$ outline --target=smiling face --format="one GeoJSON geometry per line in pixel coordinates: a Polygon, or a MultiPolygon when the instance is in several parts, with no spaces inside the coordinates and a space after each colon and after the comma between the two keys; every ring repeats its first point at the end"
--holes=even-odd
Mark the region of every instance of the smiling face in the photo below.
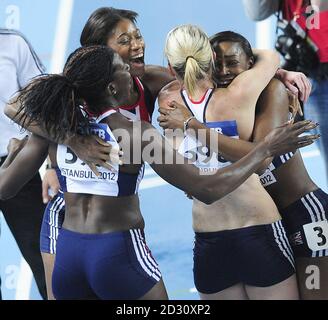
{"type": "Polygon", "coordinates": [[[120,55],[124,62],[130,66],[130,72],[132,76],[142,76],[145,71],[144,54],[145,48],[145,44],[142,36],[139,30],[133,22],[128,19],[123,19],[119,21],[108,39],[107,44],[110,47],[120,55]]]}
{"type": "Polygon", "coordinates": [[[251,68],[253,64],[253,58],[248,58],[240,43],[236,42],[225,41],[225,42],[216,43],[212,46],[216,54],[216,80],[218,87],[222,87],[224,88],[228,87],[235,77],[251,68]]]}

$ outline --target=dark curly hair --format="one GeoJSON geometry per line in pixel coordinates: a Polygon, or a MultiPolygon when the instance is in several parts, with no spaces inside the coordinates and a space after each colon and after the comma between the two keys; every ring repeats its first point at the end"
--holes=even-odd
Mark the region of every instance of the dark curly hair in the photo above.
{"type": "MultiPolygon", "coordinates": [[[[89,134],[89,121],[82,109],[81,104],[86,101],[88,107],[92,106],[96,107],[98,103],[106,93],[106,89],[112,80],[114,51],[106,46],[91,46],[78,48],[68,58],[63,71],[61,75],[52,74],[44,75],[34,79],[31,83],[21,90],[17,100],[21,106],[16,116],[24,127],[33,123],[37,123],[44,126],[47,132],[57,141],[65,138],[67,135],[79,133],[89,134]]],[[[101,110],[90,110],[96,113],[101,110]]]]}

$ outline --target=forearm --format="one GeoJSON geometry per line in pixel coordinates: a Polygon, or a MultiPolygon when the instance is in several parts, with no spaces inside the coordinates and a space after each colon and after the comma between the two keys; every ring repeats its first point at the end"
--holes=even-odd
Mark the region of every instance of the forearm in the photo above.
{"type": "Polygon", "coordinates": [[[265,19],[267,18],[279,10],[279,1],[277,0],[243,0],[243,3],[246,14],[249,18],[256,21],[260,21],[265,19]]]}
{"type": "Polygon", "coordinates": [[[244,157],[242,159],[227,167],[219,170],[215,175],[209,176],[200,176],[198,181],[197,187],[206,191],[208,199],[206,200],[210,203],[217,201],[233,191],[237,188],[248,179],[251,175],[257,171],[268,156],[266,147],[264,142],[260,144],[244,157]]]}
{"type": "Polygon", "coordinates": [[[32,133],[48,140],[54,143],[61,143],[67,145],[72,141],[72,137],[71,136],[67,136],[67,138],[63,140],[60,141],[51,136],[44,127],[37,123],[28,121],[28,117],[26,117],[26,121],[22,122],[24,121],[19,117],[17,117],[17,113],[20,107],[19,102],[16,100],[17,101],[6,105],[4,111],[5,115],[12,120],[25,129],[32,133]],[[26,124],[29,123],[28,125],[26,124]]]}
{"type": "Polygon", "coordinates": [[[35,175],[46,158],[48,150],[48,142],[40,137],[32,136],[20,152],[10,152],[6,160],[0,169],[0,199],[5,200],[15,196],[24,185],[35,175]]]}
{"type": "Polygon", "coordinates": [[[220,199],[232,191],[245,181],[252,174],[259,168],[262,163],[268,156],[266,146],[264,142],[260,144],[255,148],[246,156],[234,164],[218,171],[215,175],[209,176],[204,176],[198,168],[191,164],[187,164],[188,159],[184,158],[175,152],[163,138],[154,130],[153,135],[155,138],[151,145],[158,145],[159,143],[163,146],[158,149],[163,151],[160,158],[160,163],[148,160],[155,158],[145,158],[145,151],[142,152],[144,161],[148,162],[155,171],[166,181],[180,189],[185,191],[201,201],[209,204],[220,199]]]}
{"type": "Polygon", "coordinates": [[[214,130],[209,128],[205,125],[195,119],[190,121],[189,128],[192,129],[196,133],[202,132],[202,134],[196,134],[199,141],[213,151],[220,154],[224,158],[229,161],[234,162],[239,160],[250,152],[256,147],[258,143],[246,141],[229,137],[218,133],[214,130]]]}

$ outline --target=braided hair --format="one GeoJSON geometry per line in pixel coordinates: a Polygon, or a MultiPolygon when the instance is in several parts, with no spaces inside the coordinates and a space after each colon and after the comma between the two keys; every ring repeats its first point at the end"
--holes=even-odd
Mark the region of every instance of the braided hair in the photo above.
{"type": "Polygon", "coordinates": [[[94,106],[92,112],[98,113],[102,110],[97,110],[97,106],[106,95],[108,85],[112,80],[114,51],[106,46],[90,46],[88,47],[81,47],[74,51],[68,58],[62,74],[47,74],[34,79],[31,83],[21,90],[17,99],[21,106],[16,116],[24,127],[28,126],[32,123],[43,125],[47,132],[57,141],[63,139],[68,135],[79,133],[89,134],[89,121],[82,109],[81,105],[84,101],[89,106],[94,106]]]}

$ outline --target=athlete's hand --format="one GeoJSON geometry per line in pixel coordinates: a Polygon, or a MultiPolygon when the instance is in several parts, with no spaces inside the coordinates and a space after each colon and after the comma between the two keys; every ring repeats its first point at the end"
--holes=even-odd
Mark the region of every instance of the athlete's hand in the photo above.
{"type": "Polygon", "coordinates": [[[122,162],[120,159],[123,153],[118,149],[114,148],[109,144],[100,138],[94,135],[90,136],[81,136],[77,135],[72,137],[68,140],[67,144],[80,159],[84,161],[97,176],[101,175],[100,174],[97,168],[97,165],[108,169],[109,170],[113,170],[114,166],[118,164],[122,166],[122,162]]]}
{"type": "Polygon", "coordinates": [[[308,99],[311,93],[312,89],[312,85],[310,81],[303,73],[297,72],[293,72],[282,69],[279,69],[276,74],[276,75],[285,85],[291,92],[299,97],[299,99],[305,103],[308,99]]]}
{"type": "Polygon", "coordinates": [[[164,129],[184,129],[184,122],[192,116],[191,112],[183,105],[176,102],[177,101],[173,101],[169,103],[167,108],[159,108],[160,115],[157,120],[158,120],[160,126],[164,129]]]}
{"type": "Polygon", "coordinates": [[[311,145],[314,141],[321,137],[318,135],[301,135],[304,133],[314,129],[319,125],[308,120],[306,121],[298,122],[294,124],[288,123],[274,129],[265,137],[264,141],[267,145],[268,149],[268,157],[277,156],[311,145]]]}
{"type": "Polygon", "coordinates": [[[60,188],[60,185],[57,176],[56,171],[53,169],[47,169],[43,178],[42,183],[42,193],[43,203],[46,204],[57,194],[60,188]],[[49,189],[51,192],[50,196],[49,194],[49,189]]]}

